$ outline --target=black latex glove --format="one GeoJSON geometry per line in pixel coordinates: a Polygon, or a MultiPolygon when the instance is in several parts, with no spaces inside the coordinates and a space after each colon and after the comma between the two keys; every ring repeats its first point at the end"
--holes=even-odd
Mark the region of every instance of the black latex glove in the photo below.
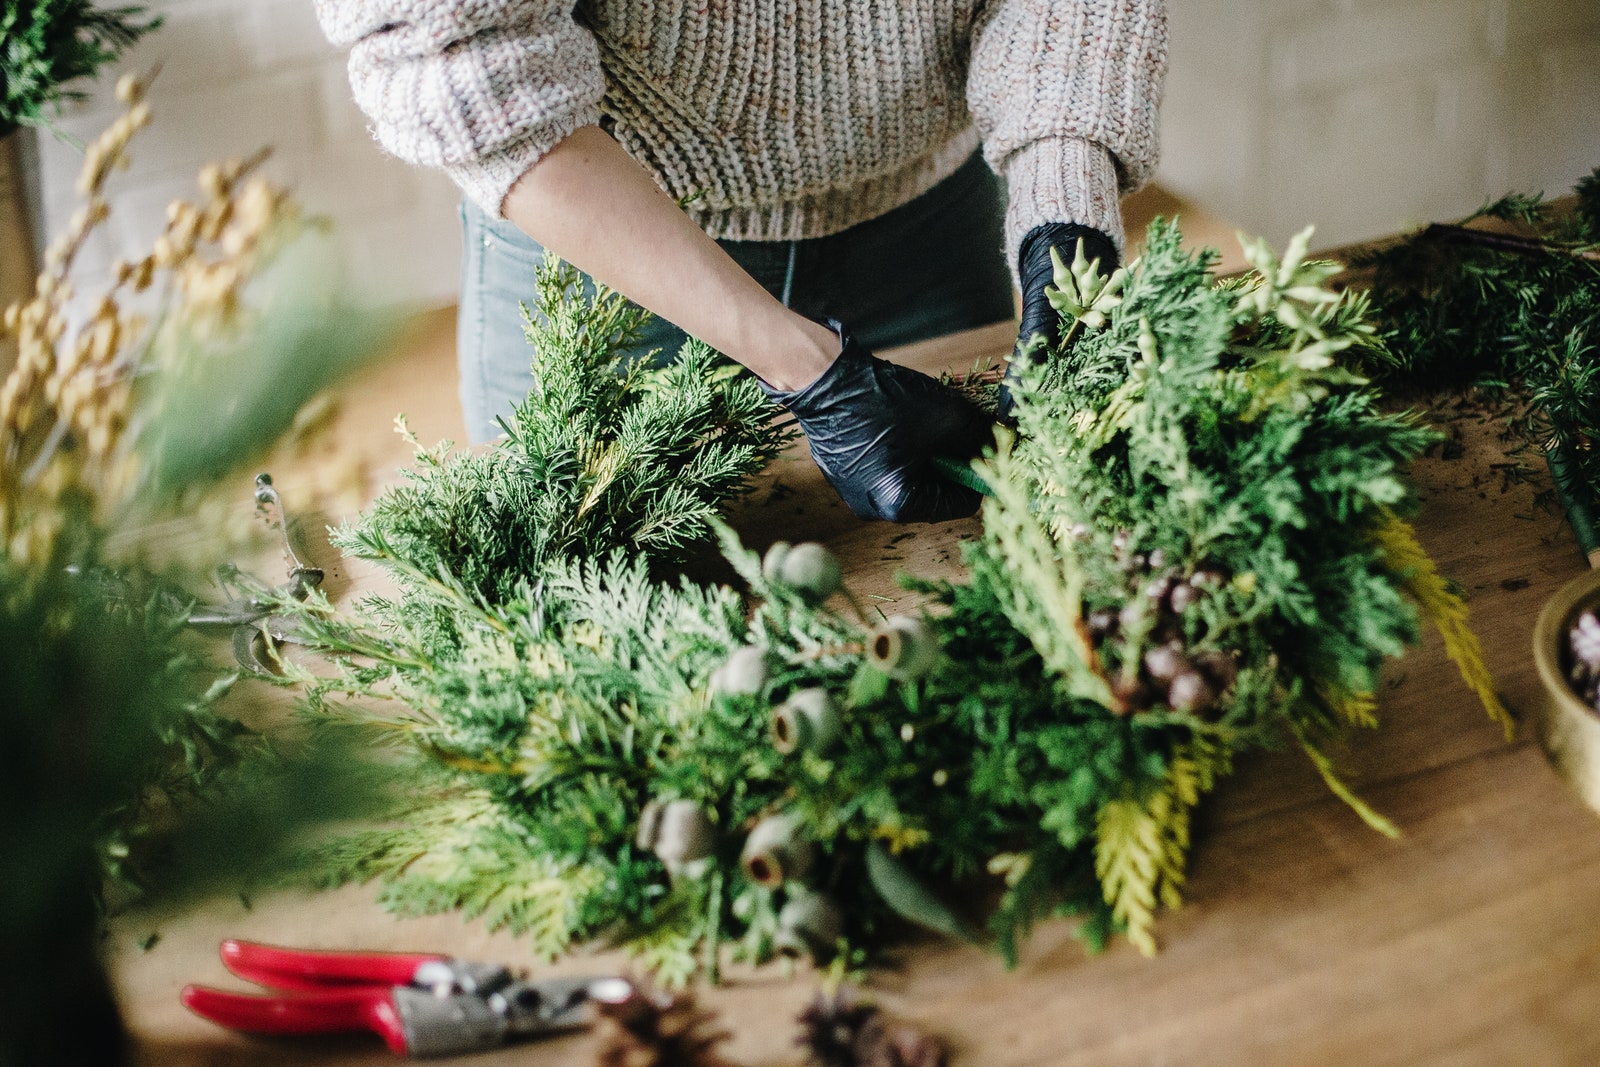
{"type": "Polygon", "coordinates": [[[1054,248],[1064,263],[1071,264],[1075,257],[1079,238],[1083,241],[1085,258],[1091,261],[1099,258],[1099,273],[1109,275],[1120,265],[1117,249],[1109,237],[1101,231],[1075,223],[1050,223],[1037,226],[1028,232],[1019,246],[1019,278],[1022,300],[1018,340],[997,396],[996,419],[1009,426],[1015,421],[1010,385],[1015,380],[1022,353],[1036,335],[1042,335],[1051,347],[1060,340],[1060,314],[1051,305],[1045,291],[1053,282],[1054,268],[1050,253],[1054,248]]]}
{"type": "Polygon", "coordinates": [[[840,336],[840,355],[816,381],[798,392],[786,393],[761,383],[768,396],[795,415],[807,437],[813,457],[829,482],[857,517],[902,522],[936,522],[973,515],[981,504],[979,493],[939,476],[929,461],[937,455],[964,461],[976,457],[993,438],[992,420],[956,392],[922,373],[876,358],[834,319],[819,320],[840,336]]]}

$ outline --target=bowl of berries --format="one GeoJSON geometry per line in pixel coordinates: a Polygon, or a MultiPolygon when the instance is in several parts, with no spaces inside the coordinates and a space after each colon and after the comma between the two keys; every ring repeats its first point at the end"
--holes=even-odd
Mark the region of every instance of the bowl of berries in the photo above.
{"type": "Polygon", "coordinates": [[[1600,569],[1573,580],[1554,594],[1541,611],[1534,630],[1534,658],[1541,685],[1541,696],[1535,710],[1534,723],[1541,743],[1552,764],[1574,787],[1590,807],[1600,812],[1600,569]]]}

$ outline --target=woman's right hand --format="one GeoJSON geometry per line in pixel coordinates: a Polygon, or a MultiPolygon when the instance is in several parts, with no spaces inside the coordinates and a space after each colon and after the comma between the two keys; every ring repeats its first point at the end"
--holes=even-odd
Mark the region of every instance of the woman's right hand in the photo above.
{"type": "Polygon", "coordinates": [[[744,365],[758,377],[771,397],[796,415],[825,476],[858,517],[896,521],[940,521],[974,514],[979,494],[941,478],[930,463],[935,454],[970,460],[991,440],[991,421],[963,398],[926,375],[876,358],[836,323],[822,324],[790,311],[738,266],[716,242],[706,235],[610,136],[589,125],[569,135],[519,179],[503,204],[504,215],[544,246],[618,292],[744,365]]]}
{"type": "Polygon", "coordinates": [[[836,321],[828,319],[827,326],[838,338],[839,352],[831,365],[818,379],[799,391],[787,392],[762,384],[772,399],[794,413],[807,436],[813,457],[829,482],[858,517],[899,522],[938,522],[972,515],[982,502],[978,492],[942,477],[930,462],[936,455],[966,461],[976,457],[993,438],[993,422],[958,393],[925,374],[875,357],[836,321]]]}

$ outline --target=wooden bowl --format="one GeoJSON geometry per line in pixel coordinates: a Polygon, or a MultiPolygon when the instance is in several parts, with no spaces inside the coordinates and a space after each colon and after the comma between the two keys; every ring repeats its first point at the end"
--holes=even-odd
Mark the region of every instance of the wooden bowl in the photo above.
{"type": "Polygon", "coordinates": [[[1600,714],[1583,702],[1569,685],[1562,665],[1569,629],[1585,609],[1600,608],[1600,569],[1580,576],[1558,590],[1544,605],[1534,628],[1533,655],[1542,690],[1532,719],[1541,744],[1552,765],[1571,784],[1590,807],[1600,813],[1600,714]]]}

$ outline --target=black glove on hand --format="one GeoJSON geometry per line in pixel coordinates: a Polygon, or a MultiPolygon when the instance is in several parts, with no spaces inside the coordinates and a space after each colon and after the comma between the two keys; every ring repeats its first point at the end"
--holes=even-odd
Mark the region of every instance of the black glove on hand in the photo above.
{"type": "Polygon", "coordinates": [[[1083,241],[1085,259],[1092,261],[1098,258],[1100,274],[1109,275],[1120,265],[1117,249],[1108,236],[1100,231],[1075,223],[1049,223],[1035,227],[1024,237],[1019,249],[1019,278],[1022,300],[1018,340],[997,396],[996,419],[1008,426],[1015,421],[1014,403],[1009,386],[1016,378],[1021,353],[1036,335],[1042,335],[1051,347],[1060,340],[1060,315],[1050,303],[1045,291],[1053,283],[1054,269],[1050,253],[1054,248],[1064,263],[1071,264],[1075,257],[1079,238],[1083,241]]]}
{"type": "Polygon", "coordinates": [[[829,482],[858,517],[903,522],[937,522],[974,515],[982,499],[977,492],[940,477],[929,462],[936,454],[965,461],[977,456],[992,439],[992,420],[954,391],[922,373],[876,358],[834,319],[819,320],[840,336],[840,355],[813,384],[790,394],[761,383],[770,398],[793,413],[807,436],[813,457],[829,482]]]}

